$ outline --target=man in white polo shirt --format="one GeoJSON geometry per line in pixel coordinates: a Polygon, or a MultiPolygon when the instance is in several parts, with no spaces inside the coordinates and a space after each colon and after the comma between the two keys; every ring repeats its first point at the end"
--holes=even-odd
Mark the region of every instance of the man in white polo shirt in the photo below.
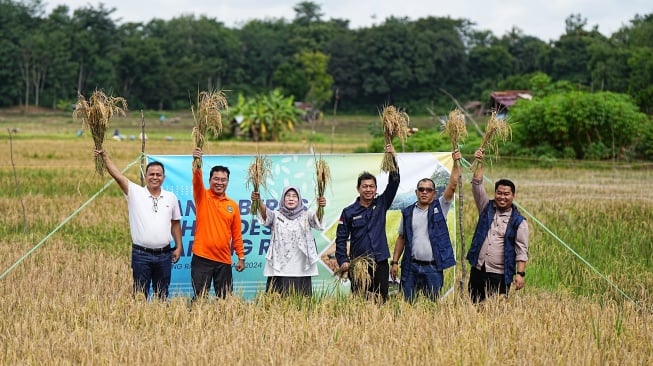
{"type": "Polygon", "coordinates": [[[134,296],[142,292],[147,300],[151,286],[155,296],[162,300],[167,299],[171,276],[172,264],[177,262],[182,254],[183,248],[180,223],[181,215],[177,197],[174,193],[161,189],[165,176],[165,169],[162,163],[155,161],[149,163],[146,168],[145,176],[146,186],[142,187],[132,182],[123,175],[103,150],[94,150],[94,154],[102,156],[108,172],[112,176],[126,196],[128,203],[129,218],[132,241],[132,263],[134,296]],[[171,249],[171,235],[174,240],[176,246],[171,249]]]}

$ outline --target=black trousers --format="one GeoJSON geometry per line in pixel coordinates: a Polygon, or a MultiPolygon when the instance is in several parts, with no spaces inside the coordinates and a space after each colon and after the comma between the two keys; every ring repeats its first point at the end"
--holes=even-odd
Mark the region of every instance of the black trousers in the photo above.
{"type": "Polygon", "coordinates": [[[233,291],[232,274],[232,265],[210,260],[193,254],[191,261],[191,279],[194,292],[194,298],[208,296],[209,291],[212,283],[217,297],[224,298],[233,291]]]}
{"type": "Polygon", "coordinates": [[[366,288],[360,288],[354,275],[351,266],[349,270],[349,276],[351,283],[351,289],[353,294],[370,294],[376,297],[380,297],[380,302],[385,302],[388,297],[388,292],[389,286],[388,282],[389,274],[389,267],[388,260],[383,260],[376,263],[376,270],[371,266],[368,267],[368,273],[372,280],[370,285],[366,288]]]}
{"type": "Polygon", "coordinates": [[[504,280],[504,274],[501,274],[486,272],[484,264],[481,270],[479,270],[475,267],[471,268],[469,284],[468,288],[471,298],[474,303],[478,303],[484,301],[489,296],[500,294],[507,296],[511,285],[507,285],[504,280]]]}
{"type": "Polygon", "coordinates": [[[283,295],[297,294],[308,297],[312,297],[312,280],[310,276],[296,277],[272,276],[267,278],[266,287],[266,292],[274,292],[283,295]]]}

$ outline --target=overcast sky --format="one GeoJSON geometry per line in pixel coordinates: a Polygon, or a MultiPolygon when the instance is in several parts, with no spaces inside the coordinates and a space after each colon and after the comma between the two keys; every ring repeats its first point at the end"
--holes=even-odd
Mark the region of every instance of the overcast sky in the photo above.
{"type": "MultiPolygon", "coordinates": [[[[450,0],[446,1],[432,0],[320,0],[313,2],[321,6],[324,21],[333,18],[350,20],[350,28],[366,27],[382,23],[388,16],[407,17],[411,20],[432,16],[470,19],[478,30],[489,30],[496,36],[502,36],[514,26],[520,29],[526,34],[545,40],[558,39],[565,29],[565,19],[572,14],[579,14],[588,21],[588,28],[597,25],[600,32],[609,36],[638,15],[653,13],[653,0],[450,0]]],[[[82,0],[44,0],[48,14],[57,5],[67,5],[72,10],[90,5],[97,7],[100,2],[107,8],[115,8],[113,19],[122,22],[146,22],[154,18],[168,20],[181,15],[204,15],[216,19],[229,27],[237,27],[251,19],[284,18],[291,21],[295,14],[292,8],[300,0],[82,0]]]]}

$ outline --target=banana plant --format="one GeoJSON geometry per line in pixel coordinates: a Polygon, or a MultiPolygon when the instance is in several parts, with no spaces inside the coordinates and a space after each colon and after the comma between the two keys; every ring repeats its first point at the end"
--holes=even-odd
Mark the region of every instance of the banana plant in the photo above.
{"type": "Polygon", "coordinates": [[[283,137],[284,133],[294,131],[295,124],[300,121],[303,111],[294,106],[294,97],[285,97],[280,90],[276,89],[267,94],[260,94],[251,99],[246,99],[241,93],[238,97],[238,101],[235,107],[232,108],[235,114],[243,117],[241,124],[241,129],[253,131],[252,136],[254,140],[271,141],[280,141],[283,137]]]}

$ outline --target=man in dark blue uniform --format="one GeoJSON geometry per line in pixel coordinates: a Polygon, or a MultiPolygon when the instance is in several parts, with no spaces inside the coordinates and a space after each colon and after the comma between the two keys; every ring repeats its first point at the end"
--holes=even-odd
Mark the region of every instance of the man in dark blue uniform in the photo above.
{"type": "MultiPolygon", "coordinates": [[[[364,171],[357,179],[357,189],[359,196],[354,203],[344,209],[339,220],[336,236],[336,258],[340,267],[344,272],[348,271],[353,293],[364,294],[369,293],[376,297],[380,296],[382,302],[387,301],[388,291],[389,265],[388,261],[390,254],[385,230],[386,224],[386,213],[395,197],[399,186],[400,178],[399,171],[389,173],[388,182],[384,192],[377,196],[377,184],[376,177],[370,173],[364,171]],[[350,269],[350,261],[361,257],[369,257],[374,263],[367,268],[372,282],[363,288],[350,269]],[[346,249],[349,240],[349,250],[346,249]]],[[[393,159],[397,158],[396,153],[392,144],[387,144],[384,152],[393,154],[393,159]]]]}

